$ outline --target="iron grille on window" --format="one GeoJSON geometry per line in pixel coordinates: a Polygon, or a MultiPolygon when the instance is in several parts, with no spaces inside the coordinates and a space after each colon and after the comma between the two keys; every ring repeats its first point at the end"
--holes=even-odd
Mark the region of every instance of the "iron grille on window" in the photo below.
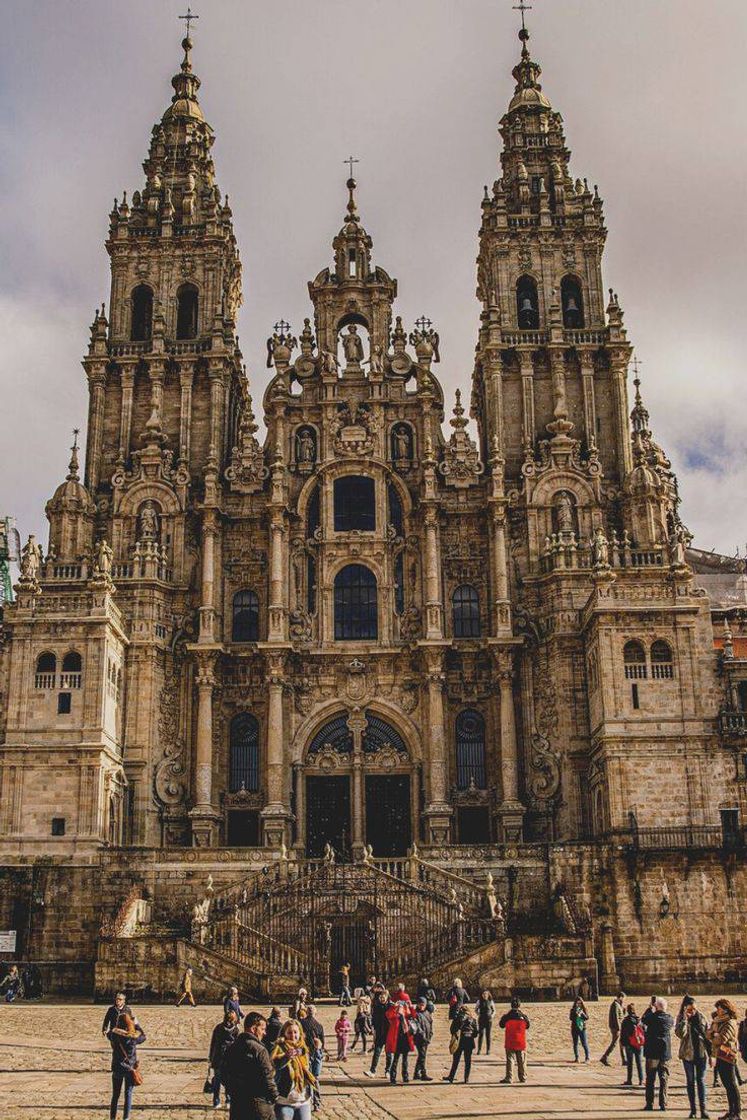
{"type": "Polygon", "coordinates": [[[232,638],[233,642],[248,642],[259,641],[259,603],[257,594],[249,590],[244,590],[236,593],[233,600],[232,638]]]}
{"type": "Polygon", "coordinates": [[[308,748],[308,754],[313,755],[327,745],[341,753],[351,753],[353,748],[353,740],[352,733],[347,725],[348,717],[347,713],[340,713],[321,728],[314,736],[308,748]]]}
{"type": "Polygon", "coordinates": [[[342,569],[335,578],[334,589],[335,640],[374,640],[378,637],[377,614],[377,588],[375,576],[368,568],[359,564],[352,564],[342,569]]]}
{"type": "Polygon", "coordinates": [[[456,754],[457,788],[466,789],[472,784],[479,789],[486,789],[485,744],[485,723],[482,715],[478,711],[467,709],[458,714],[456,721],[456,754]]]}
{"type": "Polygon", "coordinates": [[[475,638],[480,637],[480,619],[479,598],[477,590],[469,585],[462,585],[456,589],[452,597],[453,615],[453,630],[455,638],[475,638]]]}
{"type": "Polygon", "coordinates": [[[334,530],[340,532],[355,530],[374,531],[376,526],[375,509],[375,485],[373,479],[365,476],[345,476],[334,481],[334,530]]]}
{"type": "Polygon", "coordinates": [[[365,753],[374,753],[385,746],[389,746],[400,753],[406,756],[408,752],[406,744],[397,730],[378,716],[366,711],[367,725],[362,734],[362,746],[365,753]]]}
{"type": "Polygon", "coordinates": [[[257,719],[249,713],[241,713],[232,720],[230,730],[230,761],[229,792],[234,793],[244,790],[252,792],[259,789],[259,725],[257,719]]]}

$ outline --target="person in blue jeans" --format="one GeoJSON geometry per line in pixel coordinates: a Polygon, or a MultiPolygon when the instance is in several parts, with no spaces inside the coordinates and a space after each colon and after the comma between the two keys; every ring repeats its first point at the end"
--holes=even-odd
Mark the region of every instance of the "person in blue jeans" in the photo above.
{"type": "Polygon", "coordinates": [[[146,1041],[146,1037],[142,1030],[129,1015],[123,1013],[119,1017],[116,1025],[107,1033],[112,1049],[111,1071],[112,1075],[112,1095],[110,1107],[110,1120],[116,1120],[119,1099],[124,1084],[124,1105],[123,1120],[130,1120],[134,1082],[133,1073],[138,1064],[137,1047],[146,1041]]]}
{"type": "Polygon", "coordinates": [[[696,1094],[701,1118],[707,1118],[707,1099],[706,1072],[708,1064],[707,1032],[709,1024],[705,1017],[698,1009],[694,997],[685,994],[675,1022],[675,1034],[680,1040],[679,1057],[683,1064],[685,1072],[691,1119],[697,1117],[696,1104],[696,1094]]]}
{"type": "Polygon", "coordinates": [[[571,1028],[572,1041],[575,1063],[579,1062],[579,1043],[581,1044],[587,1063],[590,1059],[587,1034],[588,1011],[582,998],[578,995],[574,1001],[569,1013],[571,1028]]]}
{"type": "MultiPolygon", "coordinates": [[[[220,1104],[220,1091],[221,1085],[225,1085],[223,1074],[223,1069],[226,1053],[240,1035],[238,1021],[235,1011],[229,1010],[224,1013],[224,1018],[214,1029],[212,1033],[209,1051],[209,1064],[213,1072],[212,1082],[213,1088],[213,1108],[217,1109],[220,1104]]],[[[230,1096],[226,1089],[226,1104],[230,1103],[230,1096]]]]}
{"type": "Polygon", "coordinates": [[[316,1081],[316,1085],[312,1090],[312,1097],[311,1101],[312,1111],[316,1111],[321,1105],[320,1085],[325,1049],[325,1040],[324,1029],[320,1021],[316,1018],[314,1004],[308,1004],[304,1010],[300,1019],[301,1025],[309,1053],[309,1062],[312,1074],[316,1081]]]}

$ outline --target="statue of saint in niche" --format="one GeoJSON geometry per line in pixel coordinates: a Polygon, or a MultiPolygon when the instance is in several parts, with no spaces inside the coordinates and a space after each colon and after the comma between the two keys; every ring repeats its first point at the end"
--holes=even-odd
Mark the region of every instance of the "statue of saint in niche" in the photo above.
{"type": "Polygon", "coordinates": [[[351,323],[348,329],[348,333],[342,336],[342,343],[346,361],[348,366],[355,366],[360,364],[364,356],[362,340],[357,332],[357,326],[351,323]]]}

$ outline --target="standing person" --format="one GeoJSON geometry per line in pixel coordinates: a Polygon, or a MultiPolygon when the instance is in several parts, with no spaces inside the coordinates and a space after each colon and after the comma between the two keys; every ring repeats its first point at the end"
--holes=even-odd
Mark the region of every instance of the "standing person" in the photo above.
{"type": "Polygon", "coordinates": [[[455,978],[447,997],[449,1008],[448,1017],[451,1022],[460,1010],[469,1000],[468,994],[460,978],[455,978]]]}
{"type": "Polygon", "coordinates": [[[223,1065],[223,1077],[231,1103],[230,1120],[275,1120],[274,1105],[278,1097],[273,1065],[267,1050],[263,1044],[266,1028],[266,1018],[257,1012],[251,1012],[244,1018],[244,1030],[227,1052],[223,1065]]]}
{"type": "MultiPolygon", "coordinates": [[[[608,1027],[610,1032],[611,1038],[610,1044],[600,1059],[603,1064],[609,1065],[609,1057],[618,1044],[620,1036],[620,1031],[623,1015],[623,1007],[625,999],[625,992],[619,991],[610,1005],[608,1015],[608,1027]]],[[[624,1057],[621,1050],[621,1055],[624,1064],[624,1057]]]]}
{"type": "Polygon", "coordinates": [[[436,995],[427,978],[422,978],[417,988],[416,995],[416,1000],[424,997],[429,1002],[433,1004],[435,1009],[436,999],[436,995]]]}
{"type": "MultiPolygon", "coordinates": [[[[123,1084],[125,1088],[123,1111],[124,1120],[128,1120],[131,1114],[133,1090],[136,1082],[135,1072],[138,1068],[137,1047],[146,1041],[146,1036],[129,1015],[120,1014],[114,1027],[109,1030],[108,1035],[112,1050],[111,1070],[112,1074],[112,1094],[110,1106],[110,1120],[116,1120],[119,1099],[123,1084]]],[[[142,1080],[138,1072],[137,1085],[142,1080]]]]}
{"type": "Polygon", "coordinates": [[[301,1009],[307,1005],[308,1001],[308,993],[306,987],[300,986],[296,996],[288,1008],[288,1018],[293,1019],[299,1019],[301,1009]]]}
{"type": "Polygon", "coordinates": [[[583,1049],[586,1063],[590,1058],[587,1037],[587,1026],[589,1015],[584,1001],[579,994],[574,1000],[569,1015],[574,1056],[574,1062],[579,1063],[579,1042],[583,1049]]]}
{"type": "Polygon", "coordinates": [[[633,1003],[627,1005],[626,1012],[621,1024],[620,1040],[627,1063],[627,1076],[623,1086],[628,1087],[632,1086],[633,1063],[635,1060],[639,1086],[643,1084],[642,1054],[645,1042],[645,1031],[635,1010],[633,1003]]]}
{"type": "Polygon", "coordinates": [[[505,1030],[506,1071],[501,1083],[506,1084],[512,1083],[514,1062],[516,1063],[519,1081],[524,1084],[527,1080],[526,1069],[526,1033],[530,1026],[529,1018],[520,1010],[520,1001],[518,997],[513,997],[511,1001],[511,1010],[502,1016],[499,1022],[500,1028],[505,1030]]]}
{"type": "Polygon", "coordinates": [[[236,1023],[240,1023],[244,1016],[243,1012],[240,1005],[239,992],[237,986],[232,986],[229,990],[229,994],[225,997],[223,1006],[225,1015],[232,1010],[236,1016],[236,1023]]]}
{"type": "Polygon", "coordinates": [[[0,990],[5,989],[5,1003],[12,1003],[21,992],[21,979],[17,965],[13,964],[10,968],[8,973],[0,985],[0,990]]]}
{"type": "Polygon", "coordinates": [[[383,989],[379,992],[374,1000],[372,1007],[373,1049],[372,1060],[370,1070],[364,1071],[366,1077],[375,1077],[380,1055],[385,1052],[385,1062],[384,1077],[388,1076],[391,1062],[391,1056],[386,1050],[386,1040],[389,1028],[387,1013],[391,1001],[387,990],[383,989]]]}
{"type": "Polygon", "coordinates": [[[122,1014],[126,1014],[130,1016],[137,1025],[137,1020],[130,1005],[126,1001],[126,997],[125,993],[120,991],[115,994],[114,1001],[112,1005],[106,1011],[102,1025],[102,1035],[107,1036],[110,1030],[115,1027],[118,1017],[122,1014]]]}
{"type": "Polygon", "coordinates": [[[312,1091],[312,1112],[320,1107],[321,1101],[320,1091],[321,1075],[325,1053],[325,1038],[324,1029],[320,1021],[316,1018],[314,1005],[310,1003],[306,1008],[306,1013],[301,1023],[309,1054],[309,1062],[311,1070],[316,1082],[316,1086],[312,1091]]]}
{"type": "Polygon", "coordinates": [[[347,1062],[347,1057],[350,1035],[352,1030],[352,1026],[346,1009],[342,1007],[339,1017],[335,1023],[334,1028],[337,1039],[338,1046],[337,1053],[337,1060],[343,1062],[347,1062]]]}
{"type": "Polygon", "coordinates": [[[367,1053],[367,1040],[372,1031],[371,1016],[371,998],[364,993],[358,998],[356,1016],[354,1022],[354,1039],[350,1049],[351,1053],[355,1048],[357,1041],[361,1040],[363,1053],[367,1053]]]}
{"type": "Polygon", "coordinates": [[[264,1040],[264,1044],[270,1054],[278,1038],[282,1027],[282,1020],[280,1011],[277,1007],[273,1007],[267,1020],[264,1040]]]}
{"type": "Polygon", "coordinates": [[[461,1058],[464,1057],[464,1084],[468,1083],[471,1070],[472,1056],[479,1027],[470,1006],[464,1005],[460,1013],[452,1021],[451,1034],[458,1039],[457,1047],[453,1055],[451,1070],[442,1080],[453,1083],[461,1058]]]}
{"type": "Polygon", "coordinates": [[[431,1077],[427,1075],[426,1066],[427,1050],[433,1036],[433,1012],[436,1005],[421,995],[416,1001],[415,1016],[413,1022],[414,1039],[417,1052],[417,1057],[413,1076],[414,1080],[421,1080],[425,1082],[433,1081],[431,1077]]]}
{"type": "Polygon", "coordinates": [[[190,965],[185,970],[182,978],[180,995],[176,1003],[177,1008],[186,1000],[193,1008],[196,1005],[192,991],[192,981],[193,971],[190,965]]]}
{"type": "Polygon", "coordinates": [[[339,1002],[339,1007],[347,1006],[351,1006],[352,1002],[352,997],[350,989],[350,972],[351,966],[349,962],[340,967],[339,971],[341,978],[341,990],[339,1002]]]}
{"type": "Polygon", "coordinates": [[[312,1108],[312,1096],[316,1081],[311,1071],[308,1050],[300,1022],[289,1019],[283,1026],[272,1055],[276,1083],[279,1095],[275,1104],[275,1120],[310,1120],[312,1108]]]}
{"type": "Polygon", "coordinates": [[[680,1040],[679,1057],[684,1066],[690,1110],[690,1120],[694,1120],[697,1115],[696,1102],[696,1092],[701,1118],[707,1118],[707,1091],[705,1077],[709,1054],[709,1043],[707,1038],[708,1022],[697,1007],[695,999],[691,996],[685,995],[679,1010],[675,1024],[675,1033],[680,1040]]]}
{"type": "MultiPolygon", "coordinates": [[[[220,1088],[224,1081],[223,1068],[227,1052],[239,1036],[238,1018],[233,1010],[228,1010],[224,1015],[223,1020],[217,1024],[212,1033],[208,1057],[209,1065],[212,1070],[213,1100],[213,1108],[217,1110],[220,1106],[220,1088]]],[[[226,1088],[226,1104],[230,1104],[230,1094],[226,1088]]]]}
{"type": "Polygon", "coordinates": [[[495,1007],[491,991],[484,989],[477,1001],[475,1011],[477,1018],[478,1030],[477,1053],[481,1053],[483,1041],[485,1042],[485,1052],[487,1056],[490,1052],[491,1043],[492,1023],[495,1012],[495,1007]]]}
{"type": "Polygon", "coordinates": [[[659,1082],[659,1107],[663,1112],[667,1107],[671,1055],[671,1034],[675,1021],[667,1011],[667,1001],[659,996],[645,1013],[641,1021],[646,1031],[644,1050],[646,1069],[645,1100],[645,1109],[652,1112],[657,1078],[659,1082]]]}
{"type": "Polygon", "coordinates": [[[738,1053],[737,1049],[739,1034],[737,1023],[737,1011],[732,1001],[723,998],[716,1001],[712,1021],[707,1033],[712,1049],[712,1055],[716,1063],[716,1070],[727,1094],[729,1120],[738,1120],[741,1116],[741,1095],[737,1080],[737,1072],[736,1065],[738,1053]]]}
{"type": "Polygon", "coordinates": [[[396,1083],[397,1064],[401,1056],[402,1062],[402,1080],[404,1084],[409,1083],[408,1061],[410,1053],[414,1052],[415,1046],[411,1022],[415,1015],[413,1006],[402,984],[399,984],[394,999],[386,1011],[386,1015],[389,1025],[386,1038],[386,1053],[391,1056],[389,1067],[389,1077],[392,1084],[396,1083]]]}

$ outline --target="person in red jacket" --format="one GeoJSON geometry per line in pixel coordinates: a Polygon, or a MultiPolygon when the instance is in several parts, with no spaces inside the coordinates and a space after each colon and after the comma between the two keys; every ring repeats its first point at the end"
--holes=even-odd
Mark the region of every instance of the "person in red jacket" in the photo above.
{"type": "Polygon", "coordinates": [[[390,1056],[389,1074],[391,1083],[395,1085],[398,1061],[401,1055],[402,1061],[402,1083],[409,1083],[408,1057],[415,1049],[415,1045],[411,1022],[415,1015],[415,1011],[409,996],[402,985],[399,985],[392,998],[392,1002],[386,1011],[386,1017],[389,1023],[385,1046],[387,1055],[390,1056]]]}
{"type": "Polygon", "coordinates": [[[520,1001],[518,997],[513,997],[511,1001],[511,1010],[502,1016],[499,1023],[500,1028],[505,1029],[506,1072],[501,1084],[510,1084],[513,1079],[513,1066],[515,1060],[518,1070],[518,1076],[521,1083],[526,1083],[526,1032],[530,1025],[529,1019],[520,1009],[520,1001]]]}

